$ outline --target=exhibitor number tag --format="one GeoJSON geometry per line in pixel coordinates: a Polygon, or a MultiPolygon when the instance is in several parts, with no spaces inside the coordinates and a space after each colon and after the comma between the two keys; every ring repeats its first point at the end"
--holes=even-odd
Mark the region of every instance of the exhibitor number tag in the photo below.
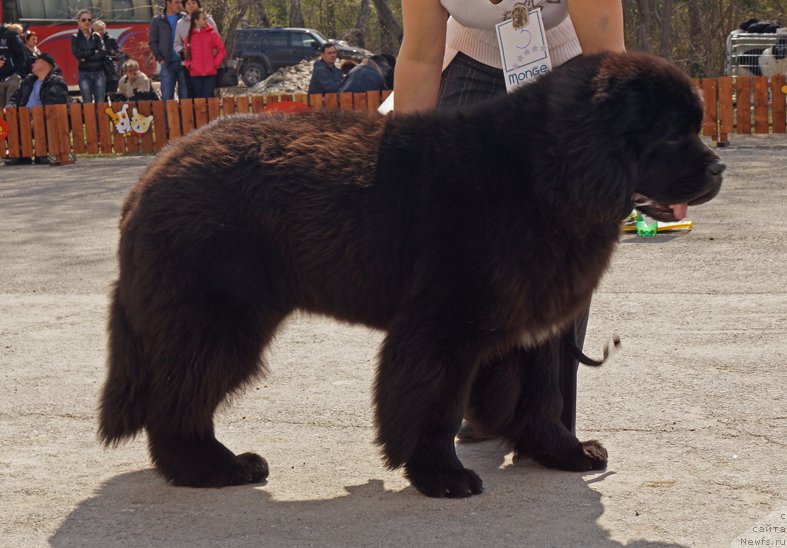
{"type": "MultiPolygon", "coordinates": [[[[521,86],[534,81],[539,77],[551,71],[552,67],[546,36],[540,9],[535,9],[528,12],[526,16],[518,12],[515,17],[496,25],[496,29],[507,92],[511,92],[521,86]]],[[[521,7],[517,5],[515,9],[521,7]]]]}

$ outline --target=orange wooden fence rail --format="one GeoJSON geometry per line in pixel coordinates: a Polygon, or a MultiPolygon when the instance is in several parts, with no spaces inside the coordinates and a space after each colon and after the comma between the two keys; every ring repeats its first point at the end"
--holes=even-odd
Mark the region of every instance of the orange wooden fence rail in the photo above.
{"type": "Polygon", "coordinates": [[[108,103],[88,104],[75,103],[42,107],[6,109],[1,115],[7,124],[6,147],[9,158],[49,156],[56,163],[66,163],[77,154],[116,154],[157,152],[171,140],[177,138],[222,116],[244,113],[262,113],[270,104],[285,101],[294,101],[304,104],[308,110],[317,111],[350,110],[374,112],[390,91],[317,95],[298,94],[292,95],[243,96],[175,101],[149,101],[107,104],[108,103]],[[143,117],[152,116],[152,121],[146,131],[121,134],[107,111],[120,112],[124,106],[129,118],[135,111],[143,117]]]}
{"type": "MultiPolygon", "coordinates": [[[[128,103],[127,112],[130,117],[135,108],[140,115],[154,117],[147,132],[120,134],[106,111],[107,103],[60,105],[6,110],[2,115],[8,127],[6,142],[9,157],[49,156],[57,163],[66,163],[77,154],[156,153],[170,141],[219,117],[242,113],[263,113],[272,102],[293,101],[305,104],[309,110],[318,111],[352,110],[374,112],[390,92],[378,92],[313,95],[298,94],[290,95],[243,96],[175,101],[149,101],[112,104],[109,108],[117,113],[128,103]]],[[[727,144],[730,134],[787,134],[786,121],[787,89],[784,76],[769,77],[722,77],[697,80],[697,85],[703,92],[705,103],[703,134],[719,144],[727,144]]]]}
{"type": "Polygon", "coordinates": [[[783,75],[769,77],[728,77],[706,78],[696,82],[703,92],[705,104],[705,112],[703,126],[703,135],[712,138],[718,145],[728,144],[730,134],[787,134],[787,122],[785,105],[787,104],[787,89],[783,75]]]}

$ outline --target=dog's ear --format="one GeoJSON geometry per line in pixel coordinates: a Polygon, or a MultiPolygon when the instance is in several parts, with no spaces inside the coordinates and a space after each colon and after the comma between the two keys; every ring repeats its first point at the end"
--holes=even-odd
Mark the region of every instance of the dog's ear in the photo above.
{"type": "Polygon", "coordinates": [[[593,92],[592,101],[596,104],[601,104],[611,101],[618,101],[624,94],[629,96],[632,92],[641,91],[644,83],[643,80],[652,69],[653,60],[647,57],[630,53],[631,54],[608,54],[600,62],[595,76],[592,82],[593,92]]]}
{"type": "Polygon", "coordinates": [[[702,100],[698,90],[688,77],[672,64],[664,60],[650,55],[632,52],[624,54],[607,54],[601,60],[592,81],[592,93],[591,100],[605,118],[614,118],[618,121],[614,126],[619,134],[631,134],[637,132],[647,132],[650,137],[654,136],[653,126],[658,124],[665,128],[689,125],[698,131],[702,120],[702,100]]]}

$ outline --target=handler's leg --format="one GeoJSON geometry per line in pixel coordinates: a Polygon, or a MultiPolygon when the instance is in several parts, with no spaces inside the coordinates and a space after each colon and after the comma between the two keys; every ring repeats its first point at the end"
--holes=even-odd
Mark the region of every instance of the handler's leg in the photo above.
{"type": "Polygon", "coordinates": [[[561,420],[568,430],[572,432],[576,432],[576,409],[578,362],[568,350],[567,342],[574,344],[577,349],[582,350],[584,342],[589,315],[589,307],[576,319],[564,335],[559,353],[560,383],[560,389],[563,400],[563,408],[561,416],[561,420]]]}

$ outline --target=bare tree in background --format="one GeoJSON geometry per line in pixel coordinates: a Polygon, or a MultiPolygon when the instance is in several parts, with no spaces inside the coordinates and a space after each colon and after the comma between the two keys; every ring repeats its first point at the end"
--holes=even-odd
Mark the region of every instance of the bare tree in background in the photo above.
{"type": "Polygon", "coordinates": [[[374,5],[378,14],[378,19],[380,26],[380,50],[382,53],[397,54],[400,46],[403,33],[401,22],[396,18],[385,0],[374,0],[374,5]]]}
{"type": "Polygon", "coordinates": [[[263,0],[253,0],[251,6],[253,7],[258,19],[258,25],[262,27],[269,27],[271,26],[263,0]]]}
{"type": "Polygon", "coordinates": [[[292,27],[306,27],[304,20],[302,11],[301,0],[291,0],[290,4],[290,8],[289,25],[292,27]]]}
{"type": "Polygon", "coordinates": [[[336,0],[325,0],[325,23],[323,29],[330,38],[335,38],[339,35],[337,33],[336,16],[336,0]]]}
{"type": "Polygon", "coordinates": [[[672,0],[664,0],[663,6],[659,21],[661,33],[660,38],[660,47],[659,49],[660,55],[666,59],[672,59],[671,50],[672,24],[672,0]]]}
{"type": "Polygon", "coordinates": [[[356,20],[355,25],[347,34],[347,40],[352,44],[366,48],[366,30],[370,16],[370,0],[361,0],[359,10],[358,16],[356,20]]]}

